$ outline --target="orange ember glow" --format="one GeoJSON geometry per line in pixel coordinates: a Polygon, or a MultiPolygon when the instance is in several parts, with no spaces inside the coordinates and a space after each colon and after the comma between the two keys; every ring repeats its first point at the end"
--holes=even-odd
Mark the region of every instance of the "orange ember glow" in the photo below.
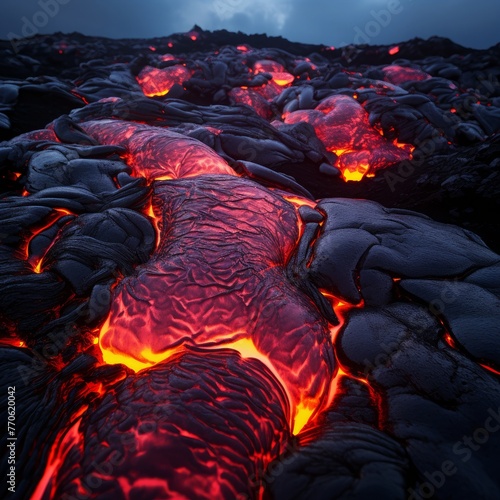
{"type": "Polygon", "coordinates": [[[42,260],[44,259],[40,259],[33,269],[33,272],[37,274],[40,274],[42,271],[42,260]]]}
{"type": "Polygon", "coordinates": [[[44,473],[33,494],[30,500],[41,500],[47,498],[47,492],[51,492],[48,498],[55,498],[54,493],[54,486],[52,480],[57,471],[64,463],[69,453],[75,448],[80,448],[82,441],[79,431],[80,419],[77,419],[75,423],[71,426],[67,432],[58,437],[59,442],[59,446],[53,446],[44,473]]]}
{"type": "Polygon", "coordinates": [[[351,163],[351,165],[346,165],[341,169],[343,177],[345,181],[358,181],[362,180],[367,173],[370,166],[367,161],[361,161],[359,162],[351,163]]]}
{"type": "Polygon", "coordinates": [[[410,158],[410,152],[406,145],[393,144],[378,133],[369,123],[368,115],[362,106],[354,99],[348,96],[336,95],[325,99],[313,110],[300,110],[285,114],[284,121],[291,124],[303,122],[310,123],[314,128],[318,137],[329,151],[333,152],[339,157],[336,165],[341,171],[345,181],[360,181],[367,173],[410,158]]]}
{"type": "Polygon", "coordinates": [[[327,290],[321,289],[320,292],[330,303],[336,314],[339,320],[339,324],[335,326],[331,324],[329,329],[332,341],[332,344],[335,343],[337,336],[341,330],[345,322],[348,312],[354,308],[364,308],[364,301],[362,301],[358,304],[353,304],[344,302],[338,299],[337,297],[327,290]]]}
{"type": "Polygon", "coordinates": [[[0,341],[0,345],[4,346],[8,345],[9,346],[20,347],[24,347],[26,342],[22,341],[21,341],[17,338],[4,338],[0,341]]]}
{"type": "Polygon", "coordinates": [[[454,349],[456,349],[456,343],[455,341],[449,333],[446,333],[443,338],[446,343],[451,347],[454,349]]]}
{"type": "Polygon", "coordinates": [[[286,86],[292,84],[295,79],[295,77],[291,74],[287,72],[274,72],[273,74],[272,72],[273,80],[274,82],[281,86],[286,86]]]}
{"type": "MultiPolygon", "coordinates": [[[[45,255],[52,246],[53,243],[45,250],[44,255],[30,255],[30,242],[38,235],[50,227],[62,217],[72,213],[65,209],[55,209],[46,220],[43,226],[37,228],[32,230],[32,233],[29,238],[25,241],[24,248],[24,252],[25,258],[32,267],[32,271],[37,274],[41,273],[43,269],[43,259],[45,255]]],[[[29,196],[28,191],[22,196],[29,196]]]]}
{"type": "Polygon", "coordinates": [[[277,85],[282,86],[286,86],[291,84],[296,79],[293,75],[287,72],[285,68],[280,64],[274,61],[270,60],[261,60],[254,63],[253,69],[256,74],[261,73],[267,73],[271,74],[273,80],[277,85]]]}
{"type": "Polygon", "coordinates": [[[205,129],[212,133],[212,134],[216,135],[220,135],[223,131],[220,129],[209,126],[205,126],[205,129]]]}
{"type": "Polygon", "coordinates": [[[191,73],[187,68],[182,65],[176,65],[162,69],[156,68],[149,66],[145,66],[136,78],[146,96],[150,97],[166,95],[175,84],[182,85],[183,82],[191,78],[191,73]]]}
{"type": "Polygon", "coordinates": [[[297,196],[288,195],[284,195],[283,198],[294,205],[294,206],[298,208],[302,206],[307,206],[314,209],[315,208],[317,204],[315,201],[305,198],[297,196]]]}
{"type": "Polygon", "coordinates": [[[391,48],[390,48],[388,52],[390,55],[394,55],[398,53],[399,53],[400,49],[399,46],[395,46],[391,48]]]}
{"type": "Polygon", "coordinates": [[[482,367],[488,371],[496,375],[500,376],[500,371],[489,366],[484,364],[481,364],[482,367]]]}
{"type": "Polygon", "coordinates": [[[268,72],[266,73],[280,72],[284,72],[285,70],[284,66],[272,60],[259,60],[253,64],[253,69],[255,73],[268,72]]]}

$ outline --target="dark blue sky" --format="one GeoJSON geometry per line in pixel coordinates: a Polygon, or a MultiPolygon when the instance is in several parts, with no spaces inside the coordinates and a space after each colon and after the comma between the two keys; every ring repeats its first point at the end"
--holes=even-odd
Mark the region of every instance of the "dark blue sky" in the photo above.
{"type": "Polygon", "coordinates": [[[195,23],[208,30],[220,29],[285,36],[289,40],[338,46],[351,43],[389,44],[418,36],[424,38],[436,35],[448,37],[465,46],[484,49],[500,41],[500,0],[234,0],[1,0],[0,38],[23,37],[35,31],[42,33],[79,31],[84,34],[123,38],[162,36],[189,30],[195,23]]]}

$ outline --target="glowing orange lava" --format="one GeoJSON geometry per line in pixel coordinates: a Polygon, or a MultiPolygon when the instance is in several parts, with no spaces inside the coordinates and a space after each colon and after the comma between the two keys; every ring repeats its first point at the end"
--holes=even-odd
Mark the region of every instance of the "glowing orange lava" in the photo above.
{"type": "Polygon", "coordinates": [[[410,152],[405,150],[406,146],[400,148],[387,140],[370,125],[366,111],[355,99],[347,96],[336,95],[325,99],[313,110],[301,110],[290,113],[285,113],[284,122],[293,124],[304,121],[311,124],[314,128],[318,137],[329,151],[334,152],[338,157],[337,165],[341,170],[344,180],[360,181],[367,173],[410,158],[410,152]]]}
{"type": "Polygon", "coordinates": [[[30,500],[41,500],[47,497],[47,493],[49,493],[49,498],[54,498],[54,486],[51,481],[57,470],[61,467],[69,453],[75,448],[81,448],[82,439],[78,429],[82,419],[78,418],[68,431],[61,434],[56,441],[59,441],[58,445],[53,447],[50,454],[44,474],[38,484],[36,489],[30,500]]]}
{"type": "Polygon", "coordinates": [[[82,124],[82,128],[105,143],[119,145],[125,147],[128,151],[126,156],[129,164],[134,170],[134,175],[144,177],[149,181],[161,179],[165,180],[196,176],[203,173],[222,174],[236,176],[234,170],[217,154],[210,148],[197,140],[165,129],[116,120],[102,120],[82,124]]]}
{"type": "Polygon", "coordinates": [[[234,88],[228,93],[233,103],[246,105],[250,107],[261,117],[267,119],[271,118],[272,114],[271,108],[268,100],[262,94],[262,93],[255,89],[241,88],[234,88]]]}
{"type": "Polygon", "coordinates": [[[279,196],[233,176],[199,176],[200,181],[171,181],[155,187],[156,204],[163,207],[160,226],[161,238],[157,251],[147,266],[139,267],[136,275],[122,280],[116,289],[110,316],[101,330],[99,342],[105,362],[125,364],[135,370],[141,370],[169,358],[185,345],[195,345],[199,347],[255,347],[254,358],[269,359],[270,369],[277,372],[290,396],[295,431],[299,430],[318,406],[328,385],[329,377],[327,325],[308,300],[291,287],[277,286],[283,271],[282,266],[295,246],[297,238],[297,221],[294,208],[279,196]],[[263,304],[271,304],[278,300],[282,308],[271,318],[261,310],[263,304]],[[317,344],[320,353],[325,348],[324,358],[311,349],[299,349],[298,344],[317,344]],[[241,205],[242,199],[251,200],[252,210],[241,205]],[[281,213],[279,220],[266,218],[268,213],[281,213]],[[238,251],[226,252],[234,243],[238,251]],[[272,339],[279,339],[281,345],[279,350],[272,339]],[[224,246],[213,244],[217,241],[225,241],[224,246]],[[274,238],[280,239],[279,251],[274,238]],[[285,349],[287,342],[295,348],[285,349]]]}
{"type": "Polygon", "coordinates": [[[292,74],[288,73],[282,65],[274,61],[270,60],[261,60],[254,63],[253,69],[256,74],[265,72],[271,74],[273,81],[277,84],[281,86],[286,86],[292,83],[296,79],[292,74]]]}
{"type": "Polygon", "coordinates": [[[179,64],[167,68],[161,69],[149,66],[145,66],[141,71],[137,77],[137,81],[141,86],[145,95],[149,97],[160,96],[166,95],[175,84],[182,85],[183,82],[189,80],[191,77],[191,71],[184,66],[179,64]]]}
{"type": "MultiPolygon", "coordinates": [[[[184,346],[193,345],[206,348],[234,346],[255,347],[252,353],[278,375],[289,395],[293,427],[297,433],[318,407],[328,390],[331,370],[331,347],[328,325],[310,299],[292,285],[283,285],[284,266],[295,248],[298,239],[299,223],[295,208],[279,194],[237,176],[212,150],[196,140],[158,128],[112,120],[83,123],[81,127],[103,144],[121,145],[127,149],[126,159],[136,175],[142,175],[151,181],[170,177],[169,182],[155,183],[152,206],[147,211],[158,223],[159,241],[155,252],[148,264],[137,268],[136,274],[122,280],[115,289],[111,312],[99,335],[99,345],[106,363],[123,363],[135,370],[142,370],[181,352],[184,346]],[[275,312],[267,313],[268,306],[275,312]]],[[[301,198],[290,196],[292,202],[301,198]]]]}
{"type": "Polygon", "coordinates": [[[456,343],[452,336],[448,333],[446,333],[443,338],[448,345],[454,349],[456,349],[457,348],[456,343]]]}
{"type": "Polygon", "coordinates": [[[488,371],[498,376],[500,376],[500,370],[495,369],[489,365],[481,364],[482,367],[488,371]]]}
{"type": "Polygon", "coordinates": [[[174,55],[168,53],[160,55],[160,60],[165,61],[171,61],[176,59],[176,57],[174,55]]]}

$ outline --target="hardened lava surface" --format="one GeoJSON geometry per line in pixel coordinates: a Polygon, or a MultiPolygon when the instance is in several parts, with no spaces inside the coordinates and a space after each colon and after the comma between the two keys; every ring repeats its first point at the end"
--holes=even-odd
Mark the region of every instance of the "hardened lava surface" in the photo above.
{"type": "MultiPolygon", "coordinates": [[[[2,433],[2,473],[13,499],[237,499],[496,498],[500,496],[500,263],[498,233],[500,96],[498,46],[485,51],[468,50],[444,39],[415,40],[391,46],[331,47],[296,44],[280,39],[194,29],[188,33],[150,40],[109,40],[58,34],[0,45],[0,124],[3,141],[0,145],[0,376],[3,394],[15,393],[15,452],[2,433]]],[[[2,422],[13,413],[2,406],[2,422]]]]}

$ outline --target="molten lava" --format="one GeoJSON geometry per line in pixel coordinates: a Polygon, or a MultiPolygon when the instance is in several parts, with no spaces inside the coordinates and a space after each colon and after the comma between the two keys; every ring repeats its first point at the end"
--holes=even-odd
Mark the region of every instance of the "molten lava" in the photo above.
{"type": "Polygon", "coordinates": [[[262,91],[259,92],[260,89],[234,88],[229,92],[229,96],[234,103],[247,105],[254,110],[257,114],[263,118],[268,119],[272,118],[272,111],[268,100],[262,95],[262,91]]]}
{"type": "MultiPolygon", "coordinates": [[[[191,77],[191,72],[184,66],[179,64],[162,69],[149,66],[145,66],[141,71],[137,77],[137,81],[141,86],[145,95],[149,97],[160,96],[166,95],[175,84],[181,85],[191,77]]],[[[166,61],[171,59],[162,59],[166,61]]]]}
{"type": "Polygon", "coordinates": [[[397,65],[391,65],[383,68],[382,70],[384,73],[384,79],[389,82],[395,85],[399,85],[406,82],[411,81],[422,81],[431,78],[430,75],[421,70],[409,67],[405,67],[397,65]]]}
{"type": "Polygon", "coordinates": [[[100,344],[108,359],[115,359],[133,368],[148,366],[170,357],[178,347],[186,344],[210,348],[251,340],[259,352],[267,357],[272,369],[276,370],[284,382],[295,416],[316,409],[324,394],[331,373],[330,344],[327,337],[328,329],[321,316],[297,290],[282,283],[283,266],[287,261],[297,239],[297,224],[293,207],[248,181],[232,177],[204,175],[192,180],[173,181],[155,185],[154,203],[162,212],[161,240],[157,252],[148,264],[139,268],[136,275],[124,279],[116,289],[110,317],[101,331],[100,344]],[[266,304],[282,304],[278,312],[270,318],[266,312],[266,304]],[[265,214],[281,213],[277,223],[265,214]],[[305,348],[306,344],[318,346],[313,350],[305,348]],[[252,208],[241,204],[246,200],[251,203],[252,208]]]}
{"type": "Polygon", "coordinates": [[[292,83],[296,79],[292,74],[288,73],[282,65],[274,61],[270,60],[261,60],[254,63],[253,69],[256,74],[261,73],[268,73],[272,76],[272,80],[276,83],[281,86],[286,86],[292,83]]]}
{"type": "Polygon", "coordinates": [[[369,122],[368,115],[361,105],[353,98],[341,95],[325,98],[314,110],[300,110],[285,114],[284,119],[285,123],[293,124],[303,122],[310,123],[314,128],[318,137],[329,151],[334,152],[338,157],[338,165],[345,180],[359,181],[370,171],[372,172],[390,165],[410,158],[405,146],[398,147],[387,140],[372,128],[369,122]]]}
{"type": "Polygon", "coordinates": [[[82,124],[83,128],[102,143],[127,147],[127,160],[135,171],[149,179],[184,179],[155,183],[153,198],[154,216],[158,214],[160,239],[156,252],[146,266],[139,266],[135,274],[121,281],[115,291],[110,316],[101,330],[99,344],[106,362],[123,363],[135,370],[143,369],[169,358],[185,345],[210,348],[251,340],[259,353],[267,358],[270,369],[278,373],[290,398],[296,433],[321,403],[328,389],[333,358],[328,326],[317,309],[297,288],[283,281],[284,268],[294,250],[298,235],[298,223],[295,208],[280,196],[248,180],[237,178],[232,170],[211,150],[198,142],[162,129],[114,121],[104,120],[82,124]]]}
{"type": "MultiPolygon", "coordinates": [[[[314,126],[317,135],[327,149],[339,156],[335,166],[339,168],[345,181],[359,181],[368,175],[373,176],[374,171],[410,158],[414,146],[388,142],[370,125],[367,114],[355,100],[358,95],[351,97],[340,95],[325,98],[314,110],[308,109],[284,113],[283,118],[285,123],[293,124],[304,121],[314,126]]],[[[235,104],[243,104],[251,108],[261,117],[267,120],[272,120],[275,114],[273,103],[283,90],[294,83],[295,77],[285,69],[284,65],[272,60],[257,60],[248,71],[253,75],[264,74],[272,79],[260,86],[247,86],[235,87],[228,91],[229,100],[235,104]]],[[[164,69],[145,66],[137,77],[145,95],[150,97],[166,95],[175,84],[181,85],[192,77],[192,72],[183,65],[178,64],[164,69]]],[[[383,68],[386,81],[396,85],[409,81],[420,81],[430,78],[429,74],[417,69],[395,65],[391,65],[383,68]]],[[[175,60],[174,56],[166,54],[159,57],[164,61],[175,60]]],[[[399,52],[399,46],[389,48],[389,54],[394,55],[399,52]]],[[[237,49],[243,52],[248,50],[244,45],[237,49]]]]}
{"type": "Polygon", "coordinates": [[[225,161],[210,148],[196,140],[162,128],[157,128],[139,124],[114,120],[102,120],[83,124],[83,128],[92,135],[98,137],[104,143],[118,145],[128,149],[126,154],[129,164],[133,169],[135,175],[145,177],[149,182],[153,180],[165,180],[196,176],[202,173],[224,174],[235,176],[234,170],[229,167],[225,161]]]}
{"type": "MultiPolygon", "coordinates": [[[[362,498],[374,490],[383,498],[401,498],[424,483],[450,457],[450,443],[486,427],[485,416],[500,398],[498,350],[496,344],[498,258],[473,234],[401,209],[385,208],[372,201],[336,198],[317,200],[307,193],[360,191],[372,182],[347,187],[335,178],[340,171],[344,181],[359,181],[412,156],[414,148],[430,137],[458,147],[461,133],[480,142],[485,163],[488,143],[496,117],[480,103],[495,97],[475,95],[479,113],[468,123],[459,98],[471,77],[445,80],[468,66],[467,59],[406,61],[379,69],[360,64],[365,48],[321,48],[307,59],[278,49],[254,49],[241,37],[239,46],[215,46],[199,28],[173,36],[167,45],[176,55],[166,53],[165,39],[150,41],[134,57],[91,60],[75,81],[30,79],[26,88],[10,82],[0,88],[0,99],[14,103],[0,118],[2,127],[21,127],[17,114],[34,88],[67,102],[67,113],[46,127],[1,144],[2,178],[7,181],[1,208],[0,324],[5,333],[1,353],[9,383],[30,388],[19,392],[19,461],[36,480],[21,492],[36,500],[117,498],[124,499],[362,498]],[[453,294],[442,313],[434,314],[432,303],[453,294]],[[443,118],[457,119],[449,128],[443,118]]],[[[481,496],[497,474],[492,457],[498,449],[492,436],[456,478],[478,477],[479,487],[459,490],[467,497],[481,496]]],[[[54,45],[49,56],[79,54],[72,45],[54,45]]],[[[400,46],[389,46],[364,54],[397,56],[400,46]]],[[[437,494],[451,499],[449,480],[437,494]]],[[[416,53],[401,44],[402,54],[416,53]]]]}

